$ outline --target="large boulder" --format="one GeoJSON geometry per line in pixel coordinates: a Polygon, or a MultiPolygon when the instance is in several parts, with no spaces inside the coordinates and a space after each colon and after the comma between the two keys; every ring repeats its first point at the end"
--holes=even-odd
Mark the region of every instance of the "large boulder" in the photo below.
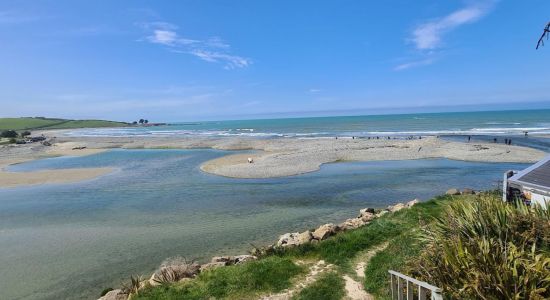
{"type": "Polygon", "coordinates": [[[211,263],[217,263],[222,262],[228,264],[232,262],[232,257],[230,256],[216,256],[218,257],[214,257],[211,259],[211,263]]]}
{"type": "Polygon", "coordinates": [[[233,263],[236,264],[241,264],[250,261],[257,260],[257,257],[252,255],[239,255],[233,257],[233,263]]]}
{"type": "Polygon", "coordinates": [[[369,223],[367,222],[366,222],[361,218],[351,218],[353,219],[348,219],[339,225],[339,228],[342,230],[346,230],[355,229],[363,226],[369,223]]]}
{"type": "Polygon", "coordinates": [[[313,237],[314,238],[318,240],[323,240],[334,234],[338,231],[338,226],[335,225],[331,223],[326,224],[322,225],[318,228],[312,233],[313,237]]]}
{"type": "Polygon", "coordinates": [[[209,270],[215,269],[221,267],[225,266],[228,264],[225,262],[212,262],[208,263],[201,265],[200,270],[200,272],[203,272],[209,270]]]}
{"type": "Polygon", "coordinates": [[[460,191],[458,189],[454,188],[447,190],[446,195],[460,195],[460,191]]]}
{"type": "Polygon", "coordinates": [[[129,295],[122,290],[120,289],[116,289],[106,293],[106,294],[98,299],[99,300],[124,300],[128,299],[129,295]]]}
{"type": "Polygon", "coordinates": [[[388,206],[387,210],[390,212],[396,212],[406,207],[405,204],[401,203],[397,203],[397,204],[390,206],[388,206]]]}
{"type": "Polygon", "coordinates": [[[375,209],[373,208],[364,208],[366,209],[361,209],[360,211],[360,215],[363,215],[365,213],[369,213],[373,214],[375,213],[375,209]]]}
{"type": "Polygon", "coordinates": [[[412,200],[406,203],[406,207],[409,208],[419,203],[420,202],[419,199],[416,199],[412,200]]]}
{"type": "Polygon", "coordinates": [[[297,233],[286,233],[280,236],[277,243],[277,246],[282,247],[294,246],[295,245],[295,241],[299,233],[295,232],[297,233]]]}
{"type": "Polygon", "coordinates": [[[362,212],[358,219],[360,219],[364,222],[369,222],[376,218],[376,215],[374,213],[368,212],[362,212]]]}
{"type": "Polygon", "coordinates": [[[313,239],[313,235],[312,235],[311,231],[307,230],[307,231],[301,233],[297,236],[296,241],[297,239],[297,244],[300,245],[308,243],[313,239]]]}

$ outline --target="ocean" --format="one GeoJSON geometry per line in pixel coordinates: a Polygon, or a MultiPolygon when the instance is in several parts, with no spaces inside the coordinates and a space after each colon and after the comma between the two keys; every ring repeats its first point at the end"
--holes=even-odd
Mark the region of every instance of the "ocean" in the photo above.
{"type": "MultiPolygon", "coordinates": [[[[133,275],[149,275],[166,258],[177,256],[204,261],[215,255],[244,254],[253,244],[260,246],[275,242],[279,234],[306,230],[328,222],[337,223],[356,215],[359,209],[367,207],[379,208],[417,198],[425,200],[453,188],[498,189],[504,170],[525,168],[527,164],[466,162],[441,159],[394,161],[334,163],[323,165],[319,171],[290,177],[263,179],[239,179],[220,177],[202,172],[199,167],[203,162],[235,152],[206,149],[187,150],[114,150],[83,157],[48,158],[10,166],[9,170],[14,172],[64,168],[111,167],[118,171],[95,179],[76,183],[0,189],[0,299],[97,299],[103,288],[119,286],[133,275]]],[[[534,136],[550,132],[550,111],[533,111],[427,114],[380,116],[314,118],[183,123],[165,126],[106,129],[85,129],[66,131],[67,135],[98,136],[148,136],[159,135],[234,136],[272,138],[279,136],[298,137],[392,135],[397,136],[438,134],[450,139],[463,139],[465,135],[473,135],[473,139],[488,140],[512,137],[513,142],[549,151],[550,144],[546,138],[534,136]],[[530,131],[526,138],[523,131],[530,131]]]]}
{"type": "Polygon", "coordinates": [[[320,117],[275,119],[190,122],[177,122],[163,126],[73,130],[65,134],[76,136],[168,136],[175,135],[220,137],[225,136],[257,137],[317,137],[350,136],[364,137],[369,136],[452,135],[473,135],[520,136],[527,132],[532,135],[541,134],[550,134],[550,110],[539,110],[508,111],[488,112],[463,112],[387,115],[320,117]]]}

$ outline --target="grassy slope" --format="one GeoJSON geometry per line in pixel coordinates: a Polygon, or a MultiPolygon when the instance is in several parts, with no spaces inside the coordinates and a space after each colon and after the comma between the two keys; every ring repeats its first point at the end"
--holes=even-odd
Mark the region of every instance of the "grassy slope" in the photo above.
{"type": "Polygon", "coordinates": [[[289,258],[269,257],[264,259],[241,265],[220,268],[202,273],[195,279],[190,281],[171,285],[166,285],[155,288],[145,289],[131,299],[142,299],[217,299],[223,298],[236,299],[247,299],[263,293],[277,292],[282,290],[291,286],[291,279],[305,271],[304,267],[294,264],[289,258]]]}
{"type": "Polygon", "coordinates": [[[335,272],[330,272],[320,276],[315,282],[305,288],[296,296],[292,299],[299,300],[335,300],[342,299],[345,295],[344,286],[345,284],[342,276],[335,272]]]}
{"type": "Polygon", "coordinates": [[[116,127],[127,126],[128,124],[121,122],[98,120],[71,120],[61,119],[39,118],[0,118],[0,130],[19,130],[42,129],[60,129],[75,128],[98,127],[116,127]]]}
{"type": "MultiPolygon", "coordinates": [[[[208,299],[212,297],[219,298],[252,298],[267,291],[277,291],[285,287],[293,277],[298,277],[302,272],[289,273],[284,277],[290,280],[266,289],[267,283],[260,284],[254,283],[263,280],[278,282],[283,279],[270,274],[269,278],[257,278],[257,276],[266,276],[270,272],[277,272],[279,263],[285,264],[285,268],[291,268],[287,263],[301,259],[322,259],[337,266],[335,271],[340,275],[344,273],[353,275],[353,269],[352,262],[356,256],[384,242],[389,241],[389,245],[387,249],[377,254],[370,262],[366,273],[365,286],[368,291],[383,299],[387,297],[389,282],[388,269],[404,270],[406,262],[423,248],[414,238],[421,226],[431,221],[434,216],[438,216],[453,198],[449,196],[441,196],[408,209],[392,214],[388,214],[374,221],[369,225],[359,229],[343,233],[325,241],[315,244],[309,244],[299,247],[278,252],[261,259],[258,263],[264,261],[270,262],[263,266],[263,273],[254,272],[255,263],[251,264],[247,272],[239,271],[240,266],[225,267],[211,271],[207,276],[202,274],[191,283],[170,285],[158,288],[150,288],[143,291],[135,299],[208,299]],[[224,280],[219,280],[230,273],[245,289],[236,288],[224,280]]],[[[315,299],[318,295],[315,290],[322,291],[331,291],[325,299],[339,299],[343,294],[343,286],[340,281],[331,275],[327,275],[310,289],[306,289],[296,297],[300,299],[315,299]]],[[[462,199],[468,196],[454,197],[462,199]]]]}

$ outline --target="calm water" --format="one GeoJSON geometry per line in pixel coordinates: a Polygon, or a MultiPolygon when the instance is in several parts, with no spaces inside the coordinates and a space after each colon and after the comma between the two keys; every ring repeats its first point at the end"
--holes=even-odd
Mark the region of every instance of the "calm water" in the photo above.
{"type": "Polygon", "coordinates": [[[182,135],[215,136],[251,136],[255,137],[300,136],[362,136],[391,135],[395,136],[418,135],[501,135],[515,136],[522,135],[524,131],[534,134],[550,134],[550,110],[501,111],[495,112],[468,112],[386,115],[339,117],[327,117],[249,120],[201,122],[171,124],[170,126],[106,129],[85,129],[71,131],[68,135],[85,136],[117,136],[182,135]]]}
{"type": "Polygon", "coordinates": [[[274,241],[279,233],[306,229],[327,222],[337,222],[356,215],[358,209],[366,207],[384,207],[390,204],[415,198],[427,199],[452,187],[486,189],[494,187],[504,170],[525,168],[523,164],[499,164],[460,162],[440,159],[430,160],[325,164],[319,172],[283,178],[254,180],[217,177],[200,172],[199,165],[205,161],[228,153],[214,150],[114,150],[86,157],[70,157],[46,159],[13,166],[12,171],[82,167],[112,166],[120,170],[97,179],[80,183],[0,190],[0,299],[96,299],[103,288],[116,285],[133,274],[148,274],[167,257],[182,256],[203,260],[217,254],[240,254],[250,248],[249,243],[261,245],[274,241]]]}

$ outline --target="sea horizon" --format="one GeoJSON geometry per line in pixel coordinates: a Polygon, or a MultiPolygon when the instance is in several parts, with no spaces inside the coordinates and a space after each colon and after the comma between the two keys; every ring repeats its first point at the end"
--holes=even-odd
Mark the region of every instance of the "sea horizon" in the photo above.
{"type": "Polygon", "coordinates": [[[448,135],[497,136],[509,135],[518,136],[527,134],[538,135],[545,135],[550,134],[550,109],[534,109],[532,110],[512,110],[416,113],[343,116],[326,116],[230,120],[179,122],[172,122],[157,126],[140,126],[116,128],[92,128],[68,130],[63,134],[70,136],[108,137],[125,136],[167,136],[176,135],[214,137],[233,136],[262,138],[281,137],[370,137],[383,136],[402,137],[423,135],[428,136],[448,135]]]}

